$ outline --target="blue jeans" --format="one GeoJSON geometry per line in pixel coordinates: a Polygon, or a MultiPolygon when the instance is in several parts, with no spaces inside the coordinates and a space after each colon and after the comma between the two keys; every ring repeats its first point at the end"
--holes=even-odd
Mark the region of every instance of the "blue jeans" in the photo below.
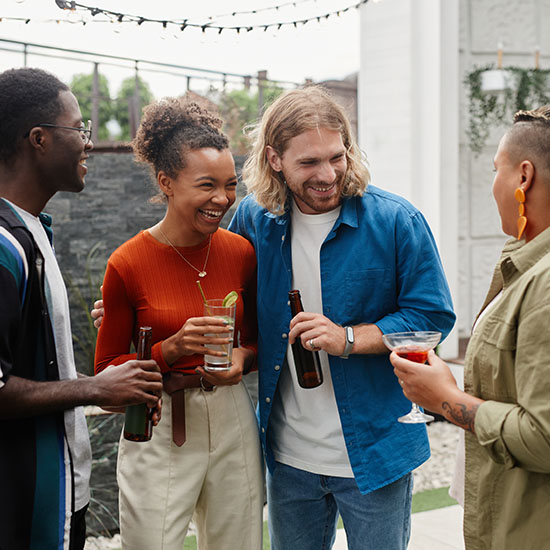
{"type": "Polygon", "coordinates": [[[410,535],[410,522],[412,491],[412,473],[408,474],[393,483],[367,494],[361,494],[354,479],[313,474],[278,462],[273,472],[268,472],[267,481],[269,515],[268,519],[272,550],[330,550],[335,540],[338,513],[342,518],[350,550],[406,550],[410,535]]]}

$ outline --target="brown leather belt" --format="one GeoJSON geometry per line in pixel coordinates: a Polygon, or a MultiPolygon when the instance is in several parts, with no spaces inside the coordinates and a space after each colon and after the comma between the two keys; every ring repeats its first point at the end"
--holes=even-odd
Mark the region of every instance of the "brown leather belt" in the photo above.
{"type": "Polygon", "coordinates": [[[185,414],[185,405],[184,390],[191,388],[201,388],[205,391],[211,391],[216,387],[204,379],[201,375],[195,374],[186,375],[180,372],[170,372],[163,375],[163,388],[172,397],[172,423],[173,441],[178,446],[182,446],[186,439],[185,414]]]}

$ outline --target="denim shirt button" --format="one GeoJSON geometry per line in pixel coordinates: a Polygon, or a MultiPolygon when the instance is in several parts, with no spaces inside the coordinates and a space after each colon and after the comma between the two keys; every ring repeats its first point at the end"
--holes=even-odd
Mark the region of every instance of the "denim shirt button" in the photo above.
{"type": "Polygon", "coordinates": [[[265,428],[262,427],[261,430],[262,433],[265,433],[265,428]]]}
{"type": "Polygon", "coordinates": [[[279,371],[281,367],[279,366],[281,365],[275,365],[274,369],[275,371],[279,371]]]}
{"type": "Polygon", "coordinates": [[[266,403],[270,403],[271,401],[272,400],[268,397],[265,399],[266,403]]]}
{"type": "Polygon", "coordinates": [[[287,333],[283,333],[282,336],[283,339],[287,339],[288,337],[287,333]]]}

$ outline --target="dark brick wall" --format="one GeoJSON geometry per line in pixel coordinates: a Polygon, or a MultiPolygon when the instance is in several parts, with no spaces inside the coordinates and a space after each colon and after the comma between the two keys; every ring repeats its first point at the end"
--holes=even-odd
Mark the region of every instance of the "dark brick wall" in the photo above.
{"type": "MultiPolygon", "coordinates": [[[[61,270],[68,283],[73,331],[84,347],[93,350],[95,332],[89,330],[87,312],[92,304],[100,283],[108,257],[120,245],[144,228],[150,227],[163,217],[165,209],[164,205],[153,205],[147,200],[157,192],[148,168],[135,162],[132,153],[124,150],[120,152],[109,152],[93,151],[88,161],[89,172],[86,178],[86,188],[79,194],[59,193],[47,204],[46,211],[54,217],[54,243],[61,270]],[[87,263],[87,257],[94,246],[97,253],[87,263]],[[83,296],[84,302],[79,300],[79,293],[83,296]]],[[[90,359],[77,343],[75,350],[78,371],[89,373],[90,359]]],[[[236,204],[222,221],[222,226],[227,227],[236,204]]],[[[239,172],[244,161],[244,157],[236,157],[236,165],[239,172]]],[[[240,184],[238,194],[240,199],[244,194],[244,185],[240,184]]]]}

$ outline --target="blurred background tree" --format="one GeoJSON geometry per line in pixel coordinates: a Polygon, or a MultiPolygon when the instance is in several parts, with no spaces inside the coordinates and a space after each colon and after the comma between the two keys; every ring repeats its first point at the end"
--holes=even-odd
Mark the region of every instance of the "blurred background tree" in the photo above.
{"type": "MultiPolygon", "coordinates": [[[[256,122],[260,113],[276,99],[284,90],[275,84],[265,80],[262,90],[263,106],[260,110],[260,93],[258,89],[252,91],[247,88],[232,90],[227,92],[212,88],[204,96],[191,92],[187,92],[190,101],[195,101],[200,103],[202,99],[206,100],[208,109],[218,112],[224,123],[223,131],[227,134],[233,155],[248,155],[250,144],[249,139],[242,129],[256,122]]],[[[137,128],[144,107],[153,101],[154,97],[147,82],[138,76],[131,76],[123,80],[115,98],[110,97],[108,79],[99,73],[99,127],[94,129],[94,140],[99,141],[130,141],[132,137],[132,130],[137,128]],[[136,107],[136,85],[138,98],[136,107]]],[[[78,74],[73,77],[70,87],[78,99],[81,107],[83,120],[91,119],[92,105],[93,74],[78,74]]]]}
{"type": "MultiPolygon", "coordinates": [[[[114,102],[114,117],[120,126],[120,135],[118,139],[124,141],[132,140],[130,122],[130,111],[136,86],[136,77],[129,77],[122,81],[120,89],[114,102]]],[[[150,103],[154,98],[152,93],[147,83],[138,76],[137,79],[138,83],[139,111],[140,117],[144,107],[150,103]]]]}
{"type": "MultiPolygon", "coordinates": [[[[113,111],[108,82],[107,78],[103,75],[99,74],[99,128],[94,128],[93,135],[93,139],[106,140],[109,138],[109,132],[107,128],[107,124],[112,117],[113,111]]],[[[92,102],[93,74],[76,74],[73,78],[70,84],[70,88],[79,101],[83,119],[85,121],[92,118],[92,102]]]]}
{"type": "MultiPolygon", "coordinates": [[[[248,89],[240,89],[224,93],[217,97],[215,101],[218,105],[220,116],[224,122],[223,130],[227,135],[230,141],[230,146],[234,155],[247,155],[249,151],[249,138],[242,132],[246,126],[256,122],[258,118],[259,94],[257,91],[253,93],[248,89]]],[[[273,84],[268,84],[263,88],[264,109],[272,103],[283,91],[283,89],[273,84]]]]}

